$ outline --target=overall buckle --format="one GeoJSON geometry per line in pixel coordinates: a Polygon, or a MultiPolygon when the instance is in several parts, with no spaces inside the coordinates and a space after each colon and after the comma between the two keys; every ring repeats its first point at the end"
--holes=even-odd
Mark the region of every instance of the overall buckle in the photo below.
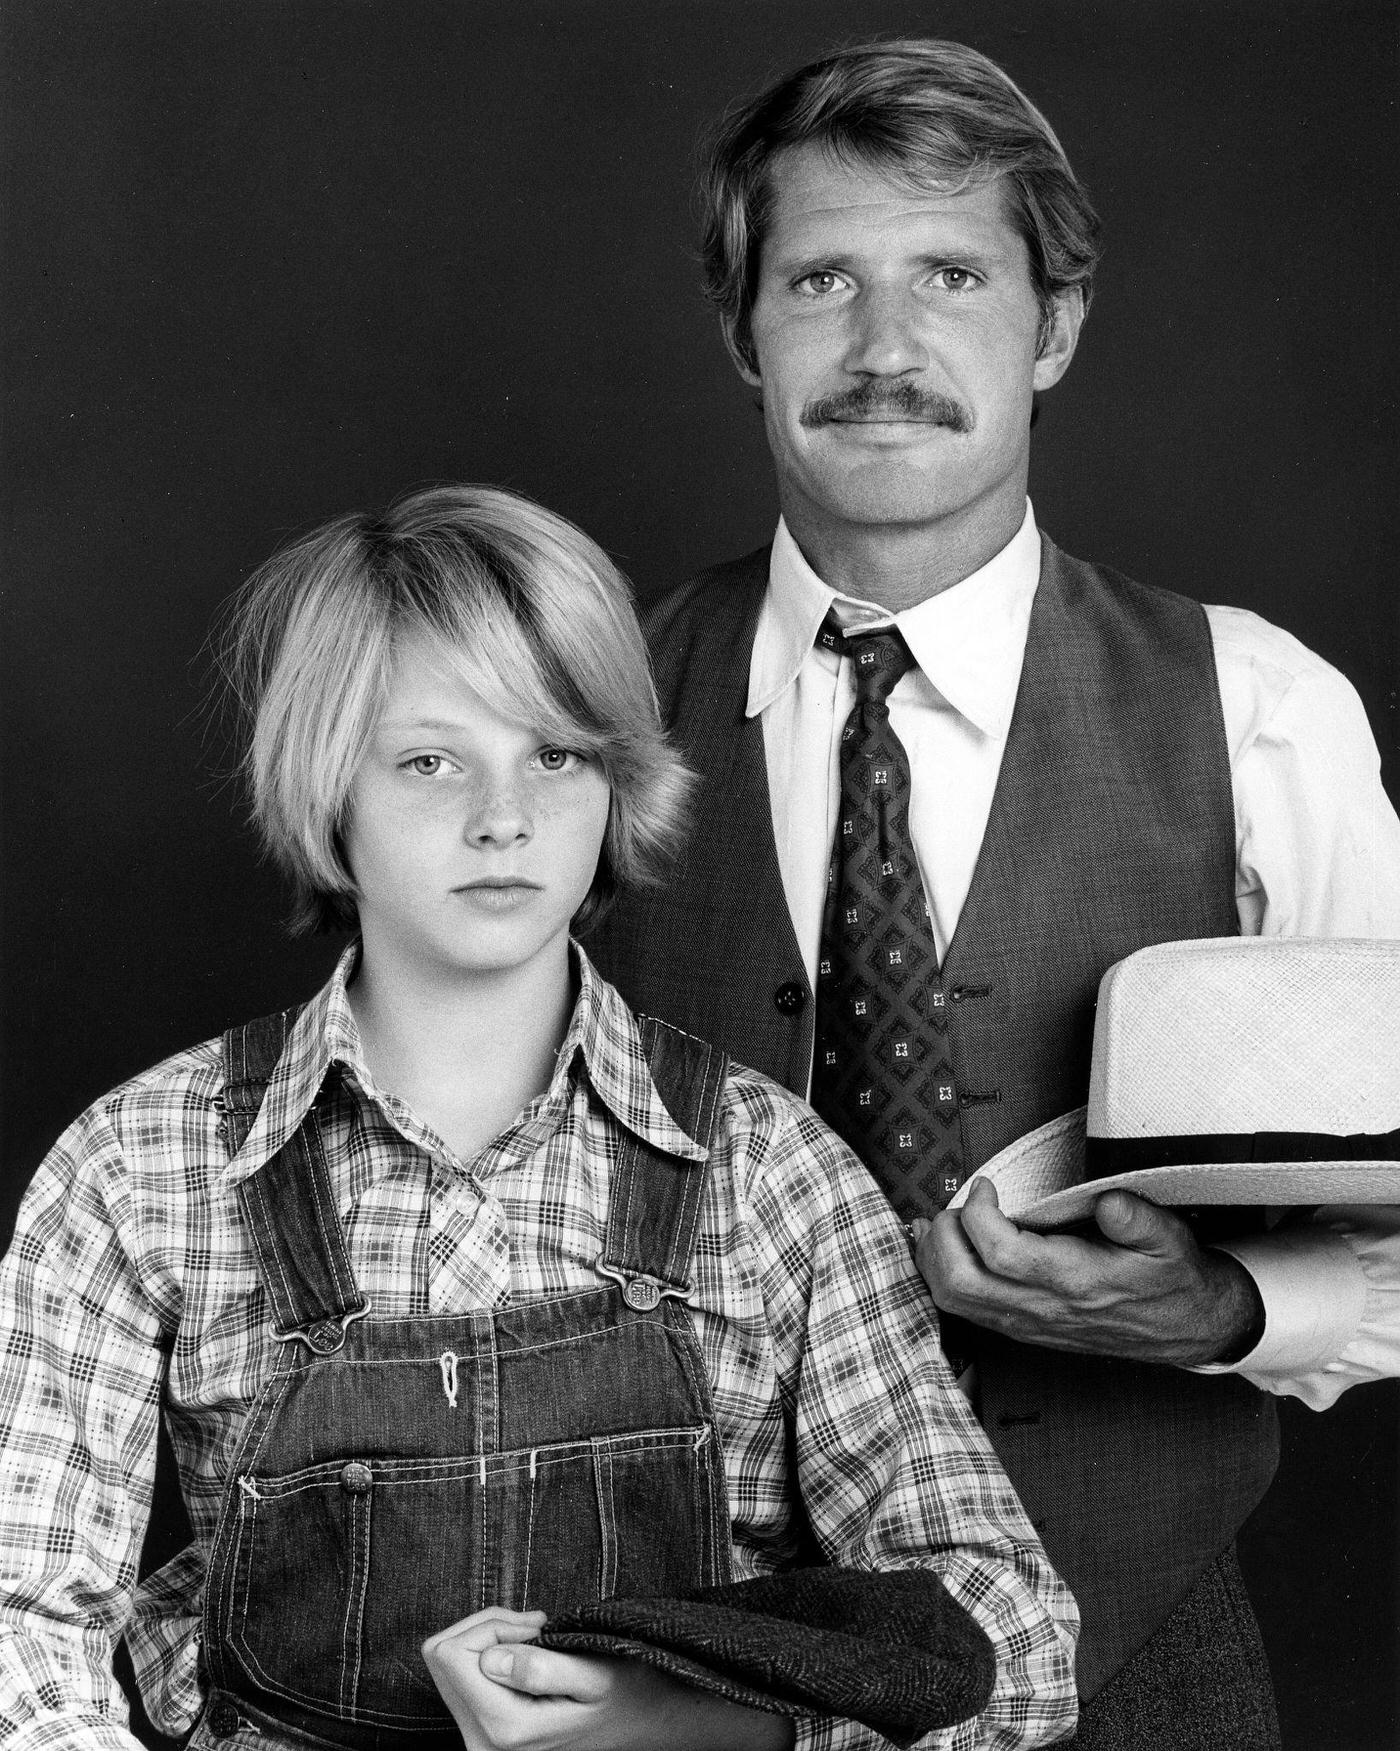
{"type": "Polygon", "coordinates": [[[348,1326],[369,1314],[372,1303],[367,1299],[363,1305],[340,1316],[320,1319],[307,1326],[284,1331],[274,1328],[273,1335],[281,1343],[299,1342],[304,1344],[313,1355],[324,1357],[337,1353],[345,1344],[348,1326]]]}
{"type": "Polygon", "coordinates": [[[691,1300],[694,1285],[687,1283],[679,1288],[646,1273],[630,1272],[605,1264],[601,1254],[595,1260],[596,1271],[621,1285],[624,1302],[635,1311],[649,1312],[655,1309],[663,1298],[671,1298],[686,1302],[691,1300]]]}

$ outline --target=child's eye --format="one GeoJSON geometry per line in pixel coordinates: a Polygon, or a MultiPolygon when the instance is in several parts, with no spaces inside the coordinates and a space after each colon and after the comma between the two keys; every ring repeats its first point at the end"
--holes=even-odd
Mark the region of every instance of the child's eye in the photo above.
{"type": "Polygon", "coordinates": [[[441,754],[423,754],[410,758],[405,764],[406,769],[415,774],[426,777],[436,777],[443,774],[449,770],[449,762],[441,754]]]}
{"type": "Polygon", "coordinates": [[[537,758],[541,767],[548,772],[558,772],[567,770],[578,765],[583,757],[573,751],[561,748],[550,747],[539,750],[537,758]]]}

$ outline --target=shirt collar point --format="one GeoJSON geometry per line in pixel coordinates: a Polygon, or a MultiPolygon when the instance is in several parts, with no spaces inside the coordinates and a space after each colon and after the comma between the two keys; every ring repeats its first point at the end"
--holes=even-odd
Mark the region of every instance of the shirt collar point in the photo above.
{"type": "Polygon", "coordinates": [[[290,1032],[280,1058],[269,1079],[261,1104],[243,1141],[221,1170],[217,1180],[222,1189],[233,1189],[262,1168],[288,1142],[316,1101],[331,1066],[338,1063],[359,1072],[359,1034],[345,989],[359,958],[358,938],[346,946],[328,983],[304,1006],[290,1032]]]}
{"type": "Polygon", "coordinates": [[[674,1120],[652,1078],[638,1021],[615,988],[600,976],[576,944],[582,988],[576,1014],[577,1028],[576,1049],[582,1055],[590,1086],[618,1123],[644,1143],[687,1160],[706,1161],[710,1151],[696,1141],[674,1120]]]}
{"type": "Polygon", "coordinates": [[[754,641],[746,715],[750,718],[760,715],[793,685],[816,641],[818,631],[836,595],[811,569],[781,519],[773,543],[769,576],[754,641]]]}

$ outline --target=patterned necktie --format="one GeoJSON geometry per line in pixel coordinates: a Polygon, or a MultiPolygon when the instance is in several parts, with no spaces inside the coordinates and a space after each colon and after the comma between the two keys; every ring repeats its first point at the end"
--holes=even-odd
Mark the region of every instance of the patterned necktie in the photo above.
{"type": "Polygon", "coordinates": [[[890,727],[887,696],[915,661],[897,629],[848,636],[828,615],[816,643],[852,658],[857,697],[842,733],[838,822],[829,874],[819,967],[812,1097],[813,1108],[861,1157],[905,1220],[945,1205],[959,1179],[946,1171],[949,1146],[956,1147],[957,1106],[947,1044],[937,951],[909,829],[910,777],[906,752],[890,727]]]}

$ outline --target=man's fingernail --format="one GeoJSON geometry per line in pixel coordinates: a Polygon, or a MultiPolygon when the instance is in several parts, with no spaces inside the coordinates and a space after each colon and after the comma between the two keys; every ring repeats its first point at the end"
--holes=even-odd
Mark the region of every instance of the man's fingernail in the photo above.
{"type": "Polygon", "coordinates": [[[504,1679],[510,1677],[514,1666],[514,1654],[508,1649],[497,1646],[483,1650],[480,1656],[480,1668],[487,1676],[504,1679]]]}

